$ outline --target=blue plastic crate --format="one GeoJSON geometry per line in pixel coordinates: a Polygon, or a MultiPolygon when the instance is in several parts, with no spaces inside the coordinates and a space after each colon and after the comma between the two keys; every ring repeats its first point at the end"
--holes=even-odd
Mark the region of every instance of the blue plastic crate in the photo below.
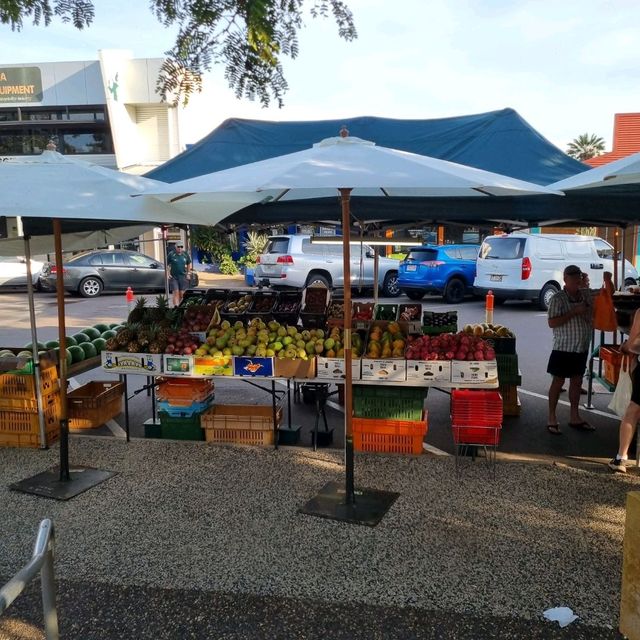
{"type": "Polygon", "coordinates": [[[202,402],[195,402],[188,406],[178,405],[173,405],[166,401],[158,401],[158,411],[166,412],[170,417],[182,418],[191,417],[206,411],[213,402],[215,395],[211,394],[207,399],[202,402]]]}

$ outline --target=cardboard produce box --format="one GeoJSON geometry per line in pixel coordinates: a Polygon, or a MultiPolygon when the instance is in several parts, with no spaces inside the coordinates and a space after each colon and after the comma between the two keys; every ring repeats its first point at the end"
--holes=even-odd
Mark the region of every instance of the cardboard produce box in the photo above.
{"type": "Polygon", "coordinates": [[[233,361],[234,375],[244,377],[274,377],[274,358],[270,357],[260,357],[234,356],[233,361]]]}
{"type": "Polygon", "coordinates": [[[406,369],[407,361],[403,359],[372,359],[362,358],[362,380],[379,380],[402,381],[406,381],[406,369]]]}
{"type": "Polygon", "coordinates": [[[434,382],[451,382],[451,361],[441,360],[407,360],[407,381],[434,382]]]}
{"type": "MultiPolygon", "coordinates": [[[[317,356],[317,367],[316,378],[326,380],[343,380],[345,376],[345,360],[342,358],[328,358],[317,356]]],[[[352,358],[352,380],[361,380],[361,358],[352,358]]]]}
{"type": "Polygon", "coordinates": [[[299,359],[275,358],[275,377],[290,378],[316,378],[316,358],[313,357],[307,360],[299,359]]]}
{"type": "Polygon", "coordinates": [[[472,384],[498,384],[498,372],[496,360],[486,361],[465,361],[453,360],[451,363],[451,382],[455,384],[465,385],[472,384]]]}
{"type": "Polygon", "coordinates": [[[159,354],[133,353],[124,352],[102,351],[101,356],[103,370],[113,373],[151,375],[162,373],[163,369],[163,356],[159,354]]]}

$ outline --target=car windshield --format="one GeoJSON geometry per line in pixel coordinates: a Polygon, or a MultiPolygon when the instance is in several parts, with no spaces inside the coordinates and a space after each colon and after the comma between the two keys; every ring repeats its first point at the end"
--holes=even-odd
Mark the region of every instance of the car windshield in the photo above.
{"type": "Polygon", "coordinates": [[[288,251],[289,239],[285,237],[279,237],[275,238],[270,238],[263,253],[270,254],[286,254],[288,251]]]}
{"type": "Polygon", "coordinates": [[[405,261],[417,262],[421,262],[430,261],[436,260],[437,256],[437,250],[433,249],[421,248],[417,248],[415,249],[411,249],[405,259],[405,261]]]}
{"type": "Polygon", "coordinates": [[[482,244],[480,251],[479,257],[483,259],[501,259],[505,260],[514,259],[519,259],[523,256],[526,239],[522,238],[493,237],[495,238],[487,238],[482,244]]]}

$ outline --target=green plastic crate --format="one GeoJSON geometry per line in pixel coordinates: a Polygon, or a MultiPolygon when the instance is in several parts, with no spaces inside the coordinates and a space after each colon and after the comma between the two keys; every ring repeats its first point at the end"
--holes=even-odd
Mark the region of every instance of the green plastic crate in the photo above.
{"type": "Polygon", "coordinates": [[[160,420],[161,428],[160,426],[161,438],[165,439],[182,440],[194,440],[201,441],[205,440],[205,435],[200,422],[200,414],[195,414],[189,417],[172,417],[167,412],[159,411],[158,416],[160,420]]]}
{"type": "Polygon", "coordinates": [[[353,399],[354,417],[403,420],[422,420],[426,391],[422,389],[409,388],[405,389],[396,387],[392,388],[381,388],[365,386],[355,386],[353,399]]]}
{"type": "Polygon", "coordinates": [[[503,354],[497,353],[496,357],[498,376],[500,384],[521,385],[521,377],[518,365],[518,358],[517,354],[503,354]]]}

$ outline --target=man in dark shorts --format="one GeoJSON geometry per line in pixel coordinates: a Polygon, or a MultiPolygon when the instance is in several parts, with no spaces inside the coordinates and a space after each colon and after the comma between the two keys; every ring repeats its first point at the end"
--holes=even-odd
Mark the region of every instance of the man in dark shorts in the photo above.
{"type": "Polygon", "coordinates": [[[169,269],[170,283],[170,288],[173,293],[173,298],[174,306],[178,306],[182,299],[185,290],[189,288],[189,268],[191,264],[191,260],[188,254],[184,252],[183,244],[180,242],[176,244],[175,251],[171,251],[167,259],[169,269]]]}
{"type": "Polygon", "coordinates": [[[553,332],[553,346],[546,371],[553,376],[548,395],[549,412],[547,426],[548,431],[555,435],[561,434],[556,412],[559,396],[565,379],[569,377],[569,390],[570,412],[569,426],[580,430],[591,431],[595,428],[582,419],[579,413],[579,404],[582,382],[589,353],[589,348],[592,332],[593,305],[591,293],[588,289],[581,289],[582,273],[577,265],[568,265],[563,272],[564,288],[554,295],[550,302],[548,310],[548,323],[553,332]]]}

